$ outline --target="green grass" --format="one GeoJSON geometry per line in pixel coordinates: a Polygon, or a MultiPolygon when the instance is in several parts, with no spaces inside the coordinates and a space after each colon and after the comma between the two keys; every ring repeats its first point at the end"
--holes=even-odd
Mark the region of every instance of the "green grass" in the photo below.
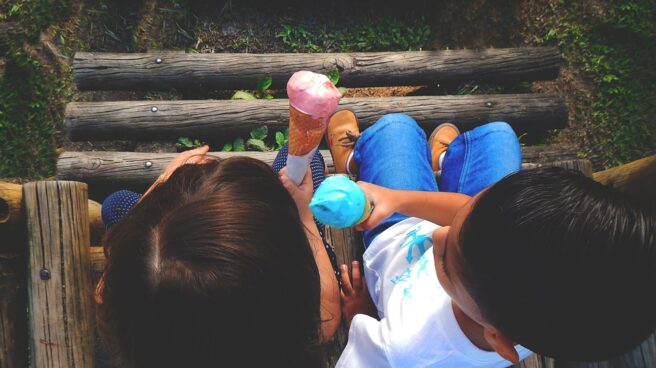
{"type": "MultiPolygon", "coordinates": [[[[13,45],[5,57],[7,64],[6,76],[0,83],[0,177],[43,178],[54,174],[56,154],[55,136],[62,121],[62,101],[70,97],[71,91],[68,78],[62,78],[58,72],[44,64],[35,50],[24,50],[18,45],[13,45]]],[[[29,40],[33,42],[37,40],[41,31],[67,12],[67,1],[31,0],[18,0],[0,7],[0,20],[19,20],[26,28],[29,40]]],[[[64,70],[65,74],[70,75],[70,71],[64,70]]]]}
{"type": "Polygon", "coordinates": [[[315,29],[301,24],[293,26],[284,23],[281,30],[276,37],[280,39],[289,52],[323,52],[380,51],[403,51],[420,50],[425,46],[431,35],[431,29],[422,19],[411,23],[398,20],[388,19],[376,22],[369,20],[344,31],[337,30],[331,31],[325,29],[315,29]]]}
{"type": "Polygon", "coordinates": [[[635,1],[614,1],[609,3],[602,16],[596,17],[584,16],[584,5],[552,1],[552,12],[565,15],[547,31],[543,41],[557,43],[561,48],[566,61],[581,68],[592,85],[591,100],[581,102],[580,110],[574,118],[584,123],[582,136],[585,148],[584,154],[595,162],[597,166],[610,167],[654,154],[656,150],[655,120],[656,112],[656,69],[654,65],[656,58],[656,6],[652,0],[635,1]]]}

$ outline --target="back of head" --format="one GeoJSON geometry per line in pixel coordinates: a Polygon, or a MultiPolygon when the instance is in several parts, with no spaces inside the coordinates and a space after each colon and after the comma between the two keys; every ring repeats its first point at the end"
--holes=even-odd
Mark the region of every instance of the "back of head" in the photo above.
{"type": "Polygon", "coordinates": [[[235,158],[201,165],[187,165],[180,168],[163,184],[157,187],[128,213],[107,235],[105,241],[108,256],[98,320],[105,339],[124,365],[134,367],[303,366],[319,340],[319,277],[315,262],[294,202],[268,166],[256,160],[235,158]]]}
{"type": "Polygon", "coordinates": [[[463,283],[478,305],[485,319],[510,338],[536,352],[556,358],[575,360],[602,360],[628,350],[650,335],[656,326],[656,224],[653,214],[640,208],[613,189],[599,184],[577,172],[558,168],[545,168],[516,173],[502,180],[481,194],[461,232],[463,283]]]}

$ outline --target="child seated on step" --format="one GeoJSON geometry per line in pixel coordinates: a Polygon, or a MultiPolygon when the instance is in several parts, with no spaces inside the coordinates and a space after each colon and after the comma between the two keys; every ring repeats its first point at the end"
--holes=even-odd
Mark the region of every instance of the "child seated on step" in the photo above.
{"type": "Polygon", "coordinates": [[[650,335],[656,326],[656,222],[653,215],[642,210],[614,190],[603,186],[577,172],[552,167],[521,171],[521,151],[515,134],[506,123],[489,123],[460,135],[456,127],[449,124],[436,129],[428,146],[424,133],[411,117],[400,114],[386,115],[360,135],[354,113],[342,110],[333,116],[326,132],[337,171],[358,175],[360,184],[375,208],[367,221],[360,225],[366,249],[363,257],[364,281],[355,262],[350,279],[346,265],[342,266],[343,314],[350,324],[348,343],[336,367],[505,367],[528,356],[532,351],[562,360],[600,360],[628,350],[650,335]],[[439,172],[439,190],[433,171],[439,172]]]}
{"type": "Polygon", "coordinates": [[[117,367],[302,367],[315,366],[320,359],[319,343],[330,339],[341,322],[339,291],[329,253],[334,257],[332,250],[323,239],[323,226],[317,227],[308,208],[296,205],[312,198],[313,184],[318,185],[324,174],[324,163],[319,153],[315,156],[302,184],[290,186],[288,178],[276,174],[286,162],[286,149],[281,150],[272,168],[260,161],[247,158],[233,158],[219,161],[205,156],[208,148],[204,147],[178,156],[146,195],[123,191],[113,194],[103,203],[103,219],[110,228],[104,240],[107,264],[97,288],[98,319],[100,332],[117,367]]]}

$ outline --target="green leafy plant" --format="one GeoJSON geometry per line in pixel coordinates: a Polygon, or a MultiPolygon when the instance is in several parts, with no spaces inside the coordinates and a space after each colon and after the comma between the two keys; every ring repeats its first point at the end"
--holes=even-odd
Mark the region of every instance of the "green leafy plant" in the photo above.
{"type": "Polygon", "coordinates": [[[181,152],[197,148],[202,146],[204,144],[198,139],[193,139],[193,140],[187,137],[179,137],[175,146],[178,152],[181,152]]]}
{"type": "Polygon", "coordinates": [[[550,10],[559,16],[545,29],[544,36],[536,39],[536,43],[555,43],[559,45],[567,62],[583,71],[586,81],[590,82],[589,92],[575,101],[576,108],[570,112],[570,119],[574,121],[572,125],[584,127],[580,144],[586,148],[584,154],[598,167],[610,167],[653,154],[656,150],[656,132],[653,128],[653,117],[656,111],[656,71],[653,67],[653,62],[656,58],[656,27],[653,22],[656,17],[656,8],[651,0],[613,1],[602,18],[592,21],[580,15],[586,13],[586,6],[576,3],[569,4],[554,2],[550,10]]]}
{"type": "Polygon", "coordinates": [[[431,28],[423,19],[412,22],[407,22],[396,20],[377,21],[371,20],[358,25],[346,31],[339,30],[329,31],[321,29],[314,31],[303,25],[294,26],[286,24],[282,25],[282,30],[276,36],[290,52],[325,52],[338,51],[342,52],[357,51],[388,51],[421,50],[426,44],[431,34],[431,28]]]}
{"type": "Polygon", "coordinates": [[[337,88],[342,95],[346,92],[346,88],[337,86],[338,82],[339,82],[340,76],[339,70],[335,69],[331,69],[333,70],[328,71],[326,75],[330,80],[337,88]]]}
{"type": "Polygon", "coordinates": [[[252,92],[245,91],[241,90],[236,91],[231,98],[233,100],[249,100],[264,99],[269,100],[274,98],[268,91],[272,84],[272,77],[266,76],[268,77],[259,78],[256,82],[256,90],[252,92]]]}
{"type": "Polygon", "coordinates": [[[263,152],[276,150],[280,150],[284,145],[288,143],[288,129],[276,132],[274,136],[275,142],[272,144],[267,143],[268,131],[268,127],[265,126],[253,129],[249,134],[249,138],[245,141],[242,137],[237,138],[232,142],[225,143],[222,149],[223,152],[259,151],[263,152]]]}

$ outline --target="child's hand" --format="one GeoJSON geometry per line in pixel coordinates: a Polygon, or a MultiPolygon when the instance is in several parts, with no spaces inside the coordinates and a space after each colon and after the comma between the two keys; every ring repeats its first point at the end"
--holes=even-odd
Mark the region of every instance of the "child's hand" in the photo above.
{"type": "Polygon", "coordinates": [[[287,191],[288,191],[295,202],[301,215],[311,214],[309,207],[309,203],[311,202],[313,194],[313,189],[312,174],[309,167],[301,183],[298,187],[290,178],[286,176],[286,167],[279,171],[279,174],[281,182],[287,191]]]}
{"type": "Polygon", "coordinates": [[[353,261],[352,263],[351,278],[349,278],[348,265],[341,265],[341,279],[343,287],[341,292],[342,312],[347,324],[347,328],[350,328],[351,321],[356,314],[364,314],[378,319],[377,310],[370,297],[364,278],[361,276],[359,262],[353,261]]]}
{"type": "Polygon", "coordinates": [[[364,192],[367,198],[372,204],[373,210],[369,217],[363,222],[355,226],[356,230],[361,231],[373,228],[385,219],[397,211],[396,204],[399,199],[394,197],[394,191],[384,187],[361,181],[356,182],[364,192]]]}

